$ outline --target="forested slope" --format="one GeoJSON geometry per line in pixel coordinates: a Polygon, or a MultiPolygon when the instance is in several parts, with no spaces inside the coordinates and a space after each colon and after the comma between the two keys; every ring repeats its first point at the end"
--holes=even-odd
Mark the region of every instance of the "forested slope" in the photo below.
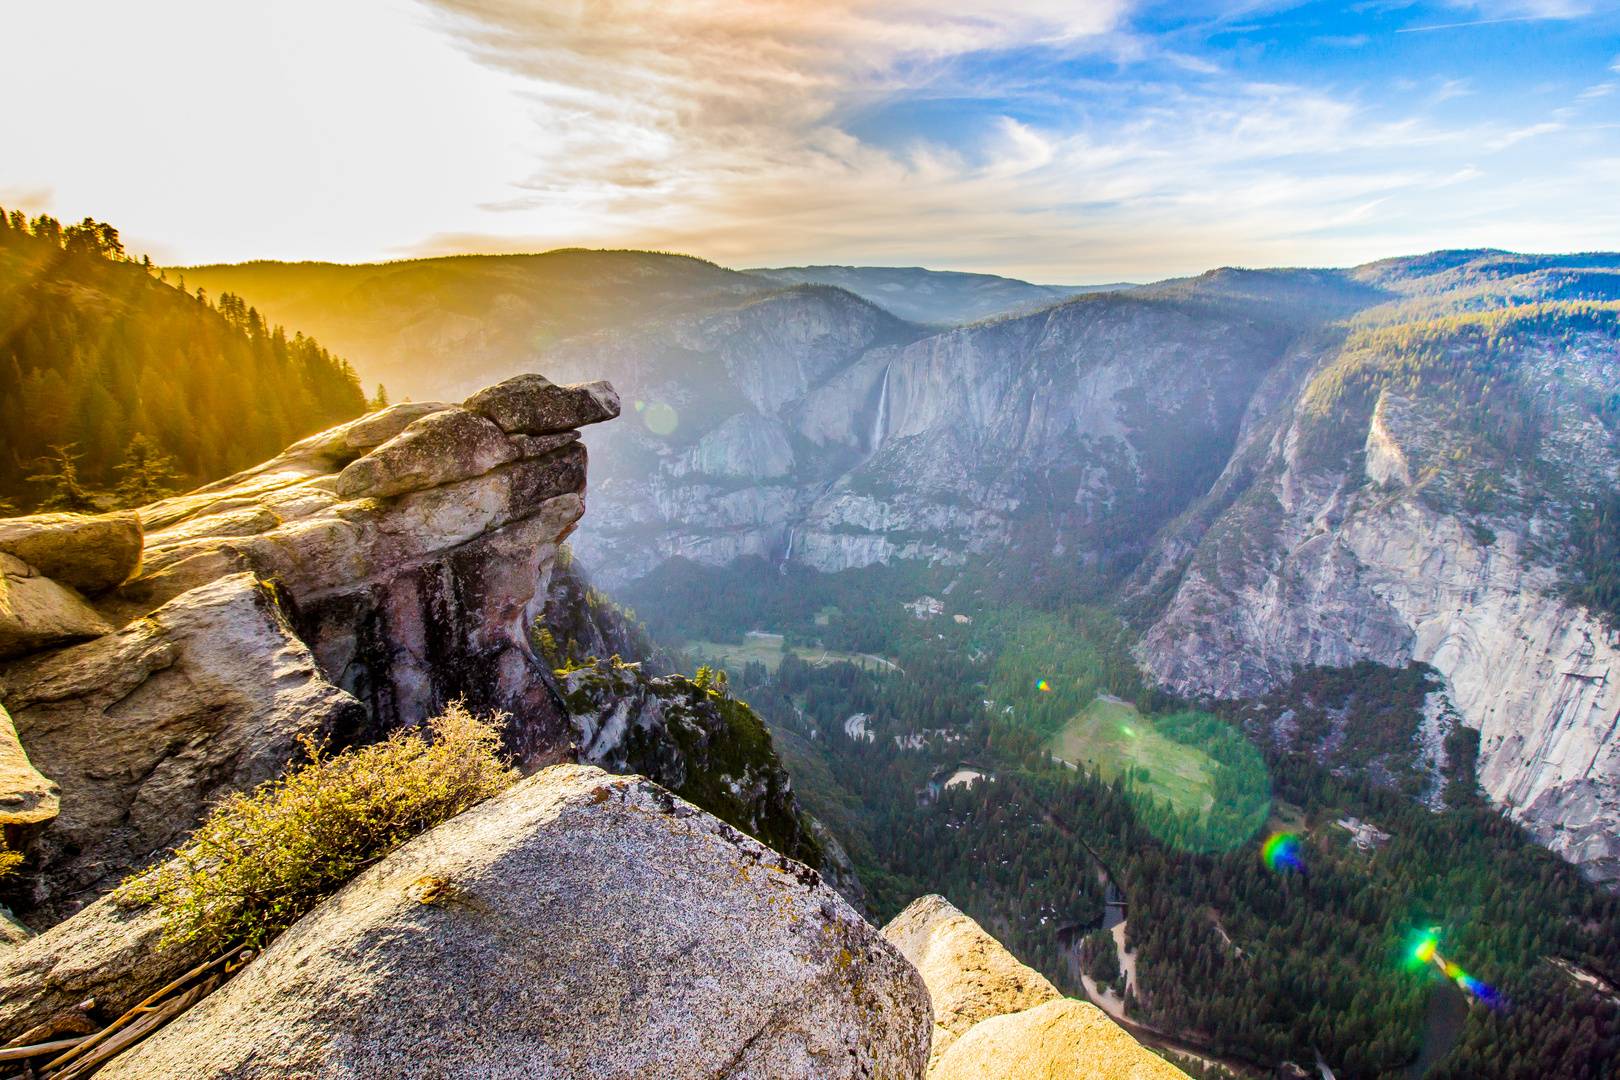
{"type": "Polygon", "coordinates": [[[270,457],[292,441],[364,412],[366,400],[351,367],[299,332],[289,336],[229,292],[216,302],[165,282],[150,264],[127,258],[114,227],[89,220],[65,228],[52,218],[0,213],[0,498],[21,510],[47,504],[60,508],[91,509],[84,497],[97,497],[100,505],[151,501],[162,487],[179,488],[217,478],[270,457]],[[125,498],[107,491],[133,482],[144,489],[125,498]]]}

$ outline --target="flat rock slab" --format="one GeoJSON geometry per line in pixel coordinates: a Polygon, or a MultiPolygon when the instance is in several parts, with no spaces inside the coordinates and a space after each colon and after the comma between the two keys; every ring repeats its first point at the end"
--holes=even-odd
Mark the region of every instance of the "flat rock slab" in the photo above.
{"type": "Polygon", "coordinates": [[[11,948],[0,948],[0,1043],[10,1039],[87,1000],[94,999],[93,1014],[104,1022],[112,1020],[176,977],[208,958],[206,946],[197,943],[159,948],[164,926],[156,909],[149,907],[123,907],[108,895],[62,923],[11,948]]]}
{"type": "Polygon", "coordinates": [[[140,567],[143,544],[143,529],[140,515],[133,510],[103,515],[52,513],[0,519],[0,553],[9,554],[34,567],[41,575],[87,594],[97,593],[116,587],[134,575],[140,567]]]}
{"type": "Polygon", "coordinates": [[[518,457],[518,450],[496,425],[465,409],[451,408],[425,417],[410,424],[401,433],[344,468],[338,476],[334,490],[343,498],[381,498],[475,477],[518,457]]]}
{"type": "Polygon", "coordinates": [[[811,870],[759,844],[642,778],[613,776],[588,766],[560,764],[410,843],[364,874],[282,936],[240,977],[99,1074],[106,1078],[458,1078],[754,1078],[922,1078],[929,1049],[928,995],[915,970],[811,870]]]}

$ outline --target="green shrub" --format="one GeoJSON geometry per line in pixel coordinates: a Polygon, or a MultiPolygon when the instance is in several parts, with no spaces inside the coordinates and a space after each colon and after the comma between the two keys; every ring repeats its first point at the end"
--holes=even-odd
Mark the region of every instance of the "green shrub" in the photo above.
{"type": "Polygon", "coordinates": [[[471,716],[459,701],[427,725],[431,739],[418,732],[398,732],[387,740],[329,756],[323,746],[305,739],[310,762],[280,780],[268,782],[251,794],[234,794],[218,805],[174,857],[126,880],[116,892],[121,903],[157,905],[164,917],[164,945],[205,939],[214,946],[236,941],[260,945],[291,925],[360,872],[414,837],[511,786],[518,774],[499,755],[500,737],[495,724],[471,716]]]}

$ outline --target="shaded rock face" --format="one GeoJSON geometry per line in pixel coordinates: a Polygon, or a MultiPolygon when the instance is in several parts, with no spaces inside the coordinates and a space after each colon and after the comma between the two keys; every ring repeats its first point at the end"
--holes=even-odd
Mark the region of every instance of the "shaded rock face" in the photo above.
{"type": "Polygon", "coordinates": [[[324,680],[269,589],[248,574],[235,574],[190,591],[123,630],[77,646],[12,662],[0,672],[0,688],[30,762],[62,786],[61,813],[33,846],[37,875],[21,909],[31,922],[47,924],[69,916],[152,856],[185,838],[214,799],[227,792],[244,790],[275,777],[297,753],[299,736],[319,737],[363,722],[356,700],[324,680]]]}
{"type": "Polygon", "coordinates": [[[581,766],[556,766],[404,846],[290,929],[238,978],[103,1071],[108,1078],[286,1077],[692,1077],[921,1078],[928,1050],[928,995],[915,970],[808,868],[777,854],[649,782],[581,766]]]}
{"type": "MultiPolygon", "coordinates": [[[[305,439],[262,466],[112,520],[43,515],[12,531],[32,552],[103,551],[111,525],[145,543],[123,562],[141,572],[103,591],[72,637],[102,632],[82,645],[16,657],[0,665],[0,701],[10,710],[27,760],[62,786],[62,815],[36,839],[25,881],[7,883],[5,896],[36,929],[67,917],[193,829],[211,799],[269,780],[295,757],[300,736],[364,742],[430,717],[459,696],[476,712],[507,714],[509,746],[528,769],[573,756],[572,730],[544,660],[535,655],[529,632],[547,600],[549,571],[557,549],[584,511],[586,454],[574,431],[507,434],[479,413],[444,403],[405,403],[305,439]],[[61,526],[54,541],[41,530],[61,526]]],[[[561,423],[570,401],[591,421],[613,413],[610,388],[551,387],[542,429],[561,423]]],[[[496,413],[534,414],[533,378],[482,391],[480,401],[496,413]]],[[[8,575],[7,581],[39,582],[74,597],[45,578],[8,575]]],[[[30,568],[3,553],[7,571],[30,568]]]]}
{"type": "Polygon", "coordinates": [[[557,672],[566,709],[574,729],[580,761],[622,773],[637,773],[648,777],[788,855],[819,867],[822,851],[798,815],[789,775],[777,758],[763,722],[744,704],[714,689],[700,686],[680,675],[651,678],[636,664],[625,664],[616,657],[557,672]]]}
{"type": "Polygon", "coordinates": [[[0,835],[10,851],[20,851],[58,815],[60,787],[38,771],[25,753],[9,713],[0,706],[0,835]]]}
{"type": "Polygon", "coordinates": [[[1620,379],[1620,346],[1606,334],[1530,338],[1503,362],[1502,391],[1515,394],[1515,411],[1537,428],[1534,449],[1505,453],[1467,425],[1469,415],[1441,391],[1385,386],[1341,432],[1325,431],[1311,405],[1342,356],[1334,349],[1301,355],[1292,387],[1251,407],[1237,451],[1211,494],[1163,535],[1133,584],[1139,597],[1168,597],[1141,643],[1139,656],[1150,672],[1183,695],[1254,696],[1291,677],[1294,664],[1347,665],[1366,659],[1398,667],[1415,660],[1432,665],[1446,680],[1431,706],[1480,731],[1479,780],[1490,797],[1591,879],[1620,888],[1620,682],[1620,647],[1599,615],[1567,601],[1560,549],[1581,503],[1611,491],[1620,475],[1620,438],[1597,418],[1590,401],[1620,379]]]}

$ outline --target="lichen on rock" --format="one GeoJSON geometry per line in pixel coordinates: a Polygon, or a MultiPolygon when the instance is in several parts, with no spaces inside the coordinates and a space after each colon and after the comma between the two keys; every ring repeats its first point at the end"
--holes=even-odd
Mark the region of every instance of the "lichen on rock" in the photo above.
{"type": "Polygon", "coordinates": [[[747,705],[712,683],[701,684],[680,674],[652,678],[638,665],[614,657],[556,671],[566,710],[577,734],[579,760],[619,773],[640,773],[781,852],[813,866],[820,866],[821,851],[797,810],[789,775],[778,759],[763,721],[747,705]]]}

